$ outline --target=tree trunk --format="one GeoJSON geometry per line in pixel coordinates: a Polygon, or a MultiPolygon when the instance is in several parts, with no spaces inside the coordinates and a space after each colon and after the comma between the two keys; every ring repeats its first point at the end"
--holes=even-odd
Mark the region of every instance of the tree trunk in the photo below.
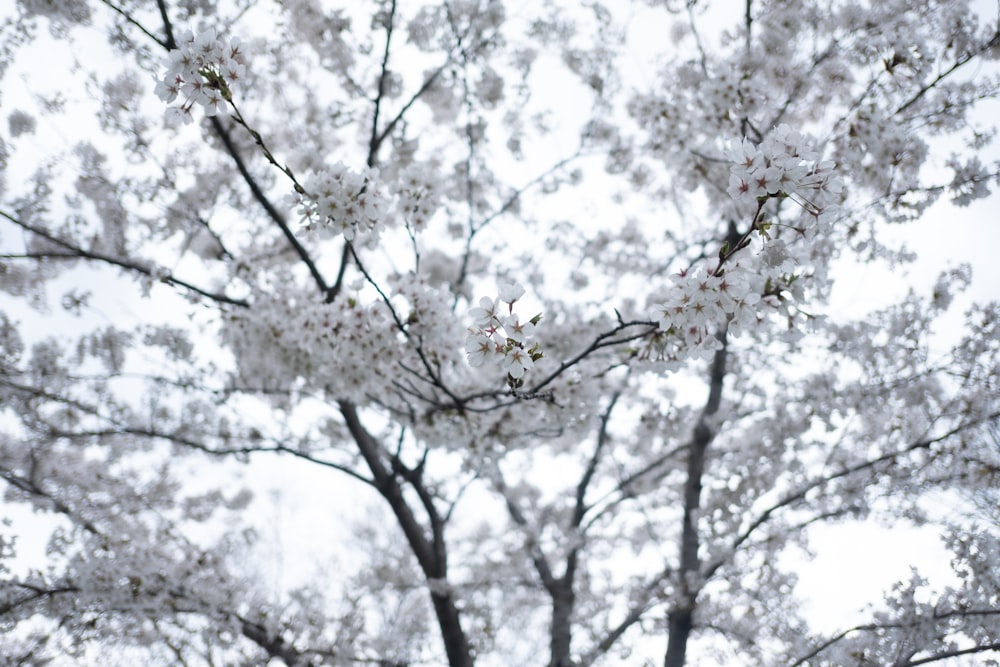
{"type": "Polygon", "coordinates": [[[550,660],[549,667],[569,667],[573,664],[570,657],[571,643],[571,617],[575,602],[572,586],[572,581],[564,577],[558,581],[556,589],[552,593],[553,604],[552,621],[550,631],[550,660]]]}
{"type": "MultiPolygon", "coordinates": [[[[354,405],[342,400],[340,407],[345,422],[367,465],[372,473],[376,488],[390,506],[427,581],[447,581],[447,556],[443,533],[443,524],[419,478],[407,477],[410,484],[414,486],[424,503],[430,525],[430,540],[423,525],[418,521],[404,495],[399,476],[391,468],[387,469],[383,462],[381,448],[376,440],[362,425],[354,405]]],[[[450,592],[431,590],[431,598],[448,661],[449,667],[473,667],[474,663],[466,634],[461,626],[460,615],[453,596],[450,592]]]]}
{"type": "Polygon", "coordinates": [[[700,562],[698,553],[700,542],[697,525],[697,512],[700,506],[700,499],[707,449],[715,434],[708,422],[719,409],[726,367],[726,336],[724,331],[718,334],[722,347],[716,351],[711,369],[709,396],[702,414],[694,430],[689,448],[687,471],[684,493],[684,511],[680,551],[679,582],[680,591],[679,599],[668,612],[668,639],[664,667],[683,667],[686,659],[686,649],[694,624],[694,613],[700,585],[700,562]]]}

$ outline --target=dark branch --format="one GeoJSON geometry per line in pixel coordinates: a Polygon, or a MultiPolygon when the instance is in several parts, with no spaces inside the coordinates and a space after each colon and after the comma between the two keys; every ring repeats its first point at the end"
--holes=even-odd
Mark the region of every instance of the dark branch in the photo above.
{"type": "MultiPolygon", "coordinates": [[[[877,632],[889,629],[903,629],[921,626],[929,619],[921,617],[906,623],[877,623],[860,625],[849,628],[838,633],[789,665],[789,667],[799,667],[805,664],[827,649],[843,640],[852,634],[862,632],[877,632]]],[[[1000,644],[988,644],[967,649],[941,652],[933,656],[903,663],[894,667],[906,667],[933,662],[960,655],[1000,649],[1000,644]]],[[[957,609],[934,613],[931,620],[938,621],[950,619],[957,617],[1000,616],[1000,609],[957,609]]]]}
{"type": "MultiPolygon", "coordinates": [[[[213,128],[222,141],[253,196],[262,207],[274,224],[278,226],[285,238],[305,265],[324,298],[330,301],[329,288],[309,253],[299,241],[289,226],[285,218],[277,209],[260,187],[257,181],[249,171],[238,149],[228,131],[217,116],[210,118],[213,128]]],[[[252,134],[259,145],[262,145],[262,141],[257,133],[252,134]]],[[[278,164],[271,159],[272,163],[278,164]]]]}
{"type": "Polygon", "coordinates": [[[74,244],[61,239],[44,229],[23,221],[0,209],[0,216],[28,231],[66,250],[64,253],[54,252],[30,252],[17,255],[5,255],[4,257],[12,258],[69,260],[70,259],[82,259],[103,262],[151,278],[157,277],[161,282],[173,286],[180,287],[217,302],[243,307],[249,307],[249,303],[241,299],[235,299],[222,294],[210,292],[193,284],[169,274],[159,275],[153,270],[136,262],[92,251],[85,250],[74,244]]]}
{"type": "MultiPolygon", "coordinates": [[[[380,134],[378,130],[379,118],[383,101],[384,101],[389,72],[388,66],[397,4],[396,0],[392,0],[385,28],[385,44],[380,69],[380,73],[377,86],[377,94],[375,99],[367,163],[369,167],[374,167],[378,160],[377,155],[383,141],[388,134],[384,133],[380,134]]],[[[391,126],[387,131],[391,130],[391,126]]]]}
{"type": "MultiPolygon", "coordinates": [[[[836,472],[816,479],[803,486],[798,490],[785,496],[763,511],[734,541],[728,553],[735,553],[755,532],[759,528],[768,522],[774,514],[784,508],[792,506],[805,499],[809,491],[826,485],[838,479],[871,469],[879,465],[896,459],[916,451],[929,449],[932,445],[965,431],[1000,417],[1000,413],[994,413],[985,417],[958,425],[942,434],[912,443],[905,447],[859,463],[836,472]]],[[[712,564],[705,572],[705,579],[710,578],[729,558],[724,556],[712,564]]]]}
{"type": "Polygon", "coordinates": [[[916,103],[925,95],[937,86],[942,81],[950,76],[963,66],[971,61],[978,56],[995,47],[1000,45],[1000,24],[998,24],[997,30],[988,42],[982,45],[978,48],[960,57],[946,70],[937,76],[928,83],[921,87],[910,99],[895,110],[894,115],[900,114],[916,103]]]}
{"type": "Polygon", "coordinates": [[[100,1],[115,12],[122,16],[127,22],[131,24],[152,40],[165,49],[175,48],[172,45],[172,38],[168,41],[160,38],[150,32],[140,23],[122,8],[107,0],[100,1]]]}

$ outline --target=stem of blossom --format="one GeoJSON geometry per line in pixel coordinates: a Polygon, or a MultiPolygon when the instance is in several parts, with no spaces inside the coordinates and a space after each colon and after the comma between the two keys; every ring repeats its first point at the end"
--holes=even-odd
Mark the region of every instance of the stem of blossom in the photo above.
{"type": "Polygon", "coordinates": [[[292,171],[287,165],[279,164],[265,143],[260,133],[250,127],[235,103],[229,98],[229,102],[233,109],[234,113],[231,117],[235,122],[245,128],[260,148],[267,161],[282,172],[291,180],[295,192],[299,194],[306,194],[305,190],[292,171]]]}
{"type": "Polygon", "coordinates": [[[723,271],[723,265],[739,251],[749,245],[750,241],[750,236],[757,228],[764,202],[759,201],[757,210],[753,217],[752,223],[746,232],[740,234],[732,221],[729,222],[726,240],[720,253],[719,265],[712,271],[712,275],[718,277],[722,275],[723,271]]]}

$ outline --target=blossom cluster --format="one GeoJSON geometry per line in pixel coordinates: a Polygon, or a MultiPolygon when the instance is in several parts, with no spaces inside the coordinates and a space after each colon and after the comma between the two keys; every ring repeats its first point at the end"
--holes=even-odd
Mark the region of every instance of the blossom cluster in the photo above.
{"type": "Polygon", "coordinates": [[[542,357],[538,342],[534,340],[533,333],[542,315],[537,315],[525,322],[513,310],[514,303],[523,296],[525,289],[517,282],[500,282],[499,294],[496,298],[484,297],[480,299],[479,306],[471,309],[468,314],[475,321],[469,329],[466,345],[470,366],[477,367],[490,364],[503,368],[508,374],[508,383],[513,387],[519,386],[526,371],[533,367],[534,363],[542,357]]]}
{"type": "Polygon", "coordinates": [[[650,344],[657,359],[676,364],[688,356],[708,356],[722,345],[716,334],[725,323],[727,332],[735,334],[756,328],[765,309],[788,310],[787,298],[799,289],[799,279],[810,262],[810,245],[816,240],[823,214],[835,207],[842,188],[841,180],[833,171],[833,161],[821,161],[801,134],[781,124],[758,146],[746,139],[730,148],[729,155],[732,160],[729,194],[739,202],[751,202],[759,206],[772,197],[790,197],[818,220],[795,227],[796,235],[790,238],[772,238],[768,232],[769,225],[755,217],[752,229],[758,233],[754,238],[744,238],[739,247],[720,255],[720,262],[705,261],[673,277],[673,283],[651,308],[651,316],[658,324],[658,333],[650,344]]]}
{"type": "Polygon", "coordinates": [[[173,102],[180,96],[183,100],[179,107],[171,107],[171,113],[187,123],[193,121],[192,110],[195,105],[202,106],[210,117],[218,114],[232,98],[232,89],[241,84],[246,74],[246,61],[238,38],[218,37],[214,29],[209,29],[194,36],[190,31],[180,37],[177,48],[169,52],[166,59],[166,73],[158,80],[155,90],[156,94],[168,104],[173,102]]]}
{"type": "Polygon", "coordinates": [[[322,389],[360,402],[366,394],[384,395],[397,368],[398,358],[385,352],[398,348],[394,326],[381,303],[365,305],[353,299],[327,304],[308,293],[286,291],[279,294],[260,296],[252,312],[233,311],[224,335],[235,353],[242,379],[266,387],[280,387],[299,382],[312,389],[322,389]]]}
{"type": "Polygon", "coordinates": [[[349,241],[362,240],[372,243],[378,240],[380,230],[390,206],[390,199],[378,182],[379,173],[377,169],[367,168],[360,173],[352,171],[341,161],[308,178],[304,187],[305,193],[299,196],[298,205],[305,229],[335,234],[340,233],[349,241]]]}
{"type": "Polygon", "coordinates": [[[661,334],[658,344],[662,349],[669,344],[670,350],[659,349],[661,359],[675,360],[683,349],[695,356],[705,356],[718,349],[720,343],[715,334],[720,323],[728,321],[730,330],[734,333],[754,328],[757,322],[757,306],[761,300],[762,285],[758,272],[749,270],[745,260],[731,264],[724,272],[713,271],[708,264],[701,264],[684,273],[672,276],[673,283],[662,300],[652,306],[652,316],[657,322],[661,334]]]}
{"type": "Polygon", "coordinates": [[[771,197],[789,196],[809,212],[818,215],[838,200],[842,187],[842,181],[834,174],[832,161],[821,161],[818,154],[810,149],[808,140],[800,133],[791,129],[788,125],[782,124],[771,132],[758,147],[746,138],[731,147],[729,157],[733,162],[728,190],[729,194],[738,201],[759,203],[771,197]]]}
{"type": "Polygon", "coordinates": [[[399,184],[396,190],[398,197],[397,205],[398,209],[412,230],[419,231],[425,228],[428,222],[437,210],[442,195],[440,182],[432,176],[436,171],[430,166],[415,163],[406,168],[400,175],[399,184]]]}

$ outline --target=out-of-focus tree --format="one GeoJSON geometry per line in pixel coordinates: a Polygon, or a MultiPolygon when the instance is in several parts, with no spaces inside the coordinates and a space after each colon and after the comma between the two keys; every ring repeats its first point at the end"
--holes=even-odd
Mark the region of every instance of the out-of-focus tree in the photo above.
{"type": "MultiPolygon", "coordinates": [[[[4,664],[576,665],[857,665],[984,664],[1000,650],[1000,525],[993,500],[1000,481],[1000,304],[983,302],[957,314],[951,304],[972,278],[964,264],[861,319],[844,318],[828,305],[839,259],[903,266],[914,257],[884,235],[919,219],[942,197],[961,206],[988,195],[999,169],[985,157],[996,130],[982,120],[1000,86],[992,65],[1000,54],[998,21],[962,0],[672,2],[367,1],[17,0],[0,29],[5,126],[0,143],[0,472],[8,521],[0,536],[0,647],[4,664]],[[916,572],[834,634],[809,627],[795,598],[795,564],[814,526],[864,519],[892,525],[936,524],[953,561],[952,581],[931,581],[916,572]],[[255,538],[267,521],[237,476],[281,457],[328,473],[324,483],[383,511],[353,518],[339,505],[317,509],[358,525],[351,538],[322,526],[284,552],[342,558],[301,588],[269,582],[255,538]],[[45,535],[44,563],[17,539],[45,535]]],[[[309,497],[293,477],[274,484],[309,497]]]]}

